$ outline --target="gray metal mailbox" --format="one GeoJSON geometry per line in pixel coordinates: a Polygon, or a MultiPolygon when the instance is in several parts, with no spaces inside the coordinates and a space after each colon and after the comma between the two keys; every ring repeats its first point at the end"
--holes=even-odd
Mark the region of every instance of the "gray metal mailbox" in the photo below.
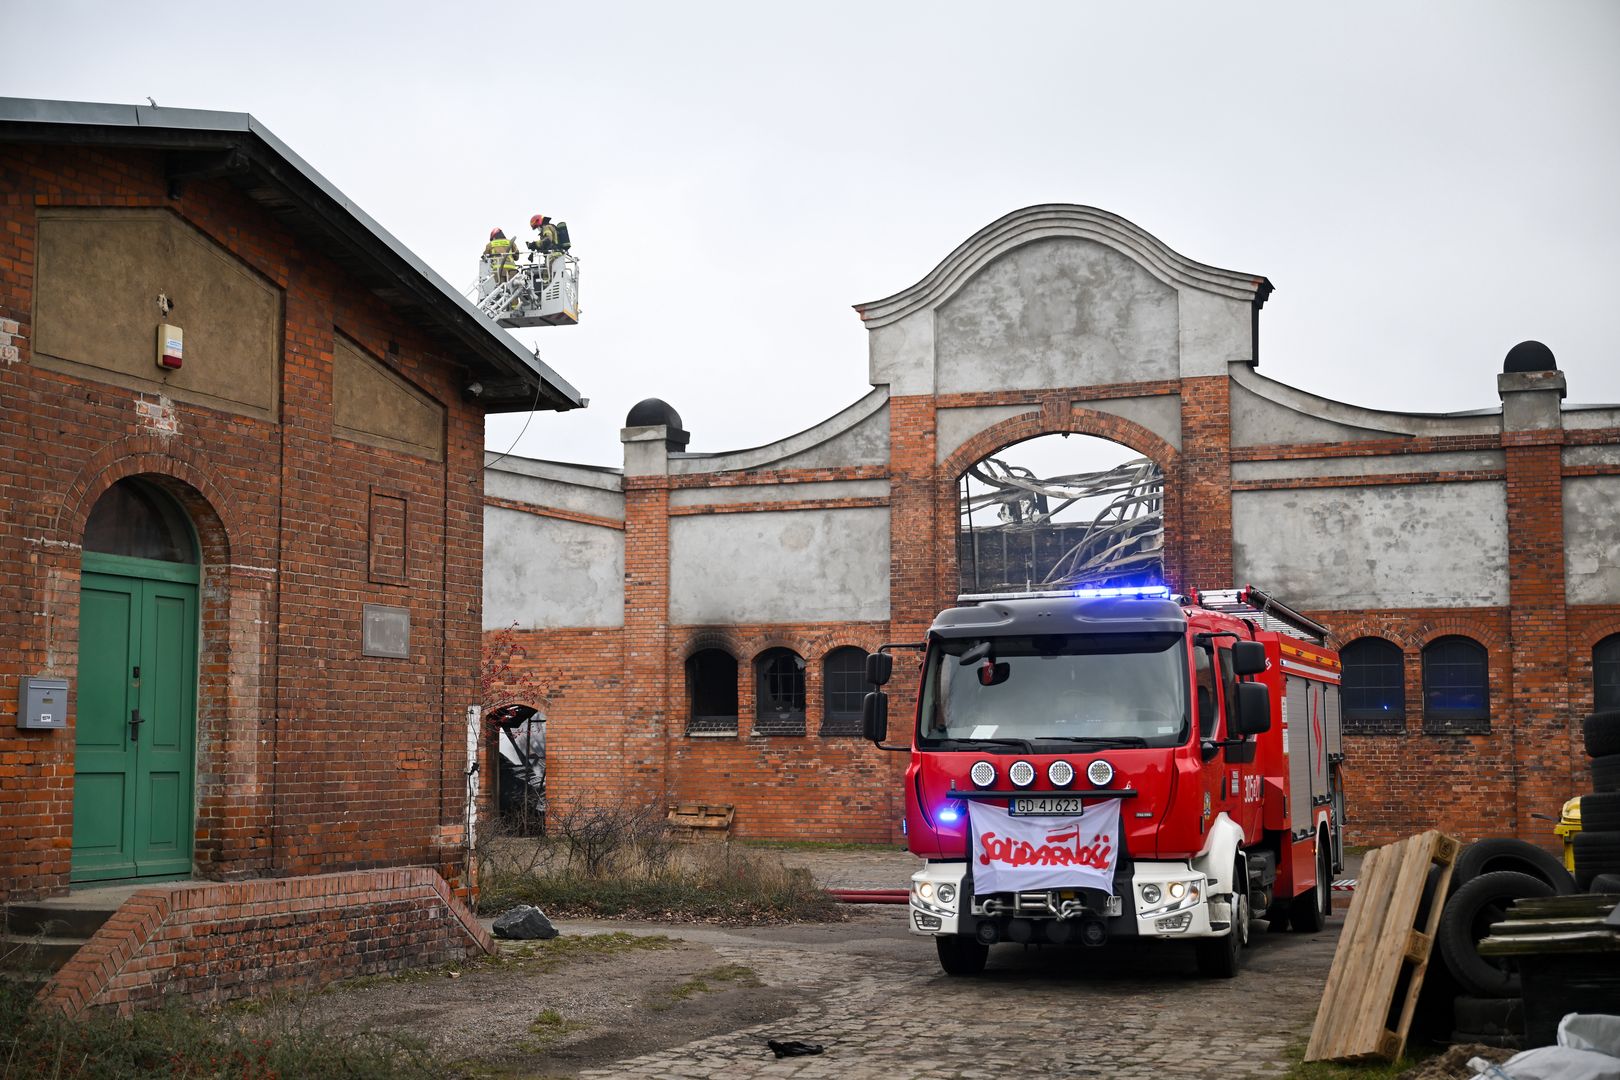
{"type": "Polygon", "coordinates": [[[17,727],[24,729],[65,729],[67,717],[67,679],[24,677],[20,681],[20,695],[17,727]]]}

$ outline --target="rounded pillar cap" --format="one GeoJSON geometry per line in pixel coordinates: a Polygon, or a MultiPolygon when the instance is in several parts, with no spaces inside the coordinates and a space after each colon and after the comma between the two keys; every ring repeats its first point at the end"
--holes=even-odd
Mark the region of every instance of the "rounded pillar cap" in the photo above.
{"type": "Polygon", "coordinates": [[[662,399],[648,398],[636,403],[628,413],[625,423],[625,427],[662,426],[677,430],[682,428],[681,417],[675,409],[662,399]]]}
{"type": "Polygon", "coordinates": [[[1553,353],[1545,344],[1534,340],[1526,340],[1512,347],[1506,355],[1503,369],[1504,373],[1515,373],[1553,371],[1558,370],[1553,353]]]}

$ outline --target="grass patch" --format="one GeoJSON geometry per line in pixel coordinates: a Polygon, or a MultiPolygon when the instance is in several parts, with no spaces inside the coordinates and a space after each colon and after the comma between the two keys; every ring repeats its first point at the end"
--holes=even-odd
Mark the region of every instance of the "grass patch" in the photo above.
{"type": "Polygon", "coordinates": [[[728,989],[759,987],[764,985],[756,973],[746,965],[728,964],[706,970],[674,986],[658,992],[649,1001],[649,1007],[655,1010],[662,1011],[699,994],[728,989]]]}
{"type": "Polygon", "coordinates": [[[586,1022],[567,1019],[554,1009],[546,1009],[539,1014],[529,1026],[530,1038],[525,1040],[531,1050],[541,1050],[569,1034],[590,1027],[586,1022]]]}
{"type": "Polygon", "coordinates": [[[665,935],[639,935],[617,931],[609,933],[576,936],[566,935],[542,941],[526,941],[516,945],[506,944],[496,956],[488,958],[483,962],[502,968],[518,968],[536,971],[546,971],[575,960],[618,955],[643,950],[668,948],[678,944],[665,935]]]}
{"type": "Polygon", "coordinates": [[[1278,1080],[1393,1080],[1436,1056],[1439,1049],[1427,1044],[1408,1042],[1407,1055],[1394,1062],[1374,1061],[1356,1063],[1308,1062],[1303,1061],[1308,1045],[1306,1040],[1301,1039],[1288,1048],[1291,1067],[1278,1080]]]}
{"type": "Polygon", "coordinates": [[[564,856],[558,841],[551,859],[532,857],[524,867],[491,860],[481,869],[480,911],[491,915],[525,902],[540,908],[553,918],[623,918],[742,925],[843,921],[845,915],[835,900],[815,883],[807,869],[785,867],[777,853],[726,845],[705,846],[676,853],[657,865],[638,865],[630,859],[601,864],[596,874],[564,856]]]}
{"type": "Polygon", "coordinates": [[[869,842],[795,840],[740,840],[734,842],[744,847],[763,850],[817,852],[888,853],[902,852],[908,850],[904,844],[869,842]]]}
{"type": "Polygon", "coordinates": [[[193,1011],[175,1002],[125,1018],[94,1011],[69,1021],[53,1009],[40,1007],[28,992],[0,982],[0,1077],[95,1078],[99,1080],[138,1080],[175,1077],[231,1077],[264,1080],[273,1077],[318,1077],[346,1080],[444,1077],[450,1070],[419,1042],[400,1037],[365,1034],[338,1036],[317,1028],[271,1027],[230,1021],[224,1014],[193,1011]]]}

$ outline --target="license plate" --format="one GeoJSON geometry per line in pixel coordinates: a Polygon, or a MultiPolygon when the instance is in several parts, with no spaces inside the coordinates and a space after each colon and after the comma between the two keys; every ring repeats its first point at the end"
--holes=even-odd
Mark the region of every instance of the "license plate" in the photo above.
{"type": "Polygon", "coordinates": [[[1029,797],[1009,799],[1009,811],[1012,816],[1056,816],[1079,815],[1083,810],[1082,800],[1077,797],[1029,797]]]}

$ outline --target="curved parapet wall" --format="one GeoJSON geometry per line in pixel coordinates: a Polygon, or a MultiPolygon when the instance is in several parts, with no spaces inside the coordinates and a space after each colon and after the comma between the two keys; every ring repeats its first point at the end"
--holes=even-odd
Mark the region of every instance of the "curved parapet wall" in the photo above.
{"type": "Polygon", "coordinates": [[[995,259],[1023,245],[1053,237],[1089,240],[1107,246],[1135,261],[1168,286],[1201,290],[1225,297],[1263,303],[1273,288],[1264,276],[1221,269],[1186,258],[1128,220],[1097,208],[1070,204],[1039,204],[1009,213],[968,238],[915,285],[885,298],[854,305],[869,329],[875,329],[897,321],[920,309],[939,306],[995,259]]]}

